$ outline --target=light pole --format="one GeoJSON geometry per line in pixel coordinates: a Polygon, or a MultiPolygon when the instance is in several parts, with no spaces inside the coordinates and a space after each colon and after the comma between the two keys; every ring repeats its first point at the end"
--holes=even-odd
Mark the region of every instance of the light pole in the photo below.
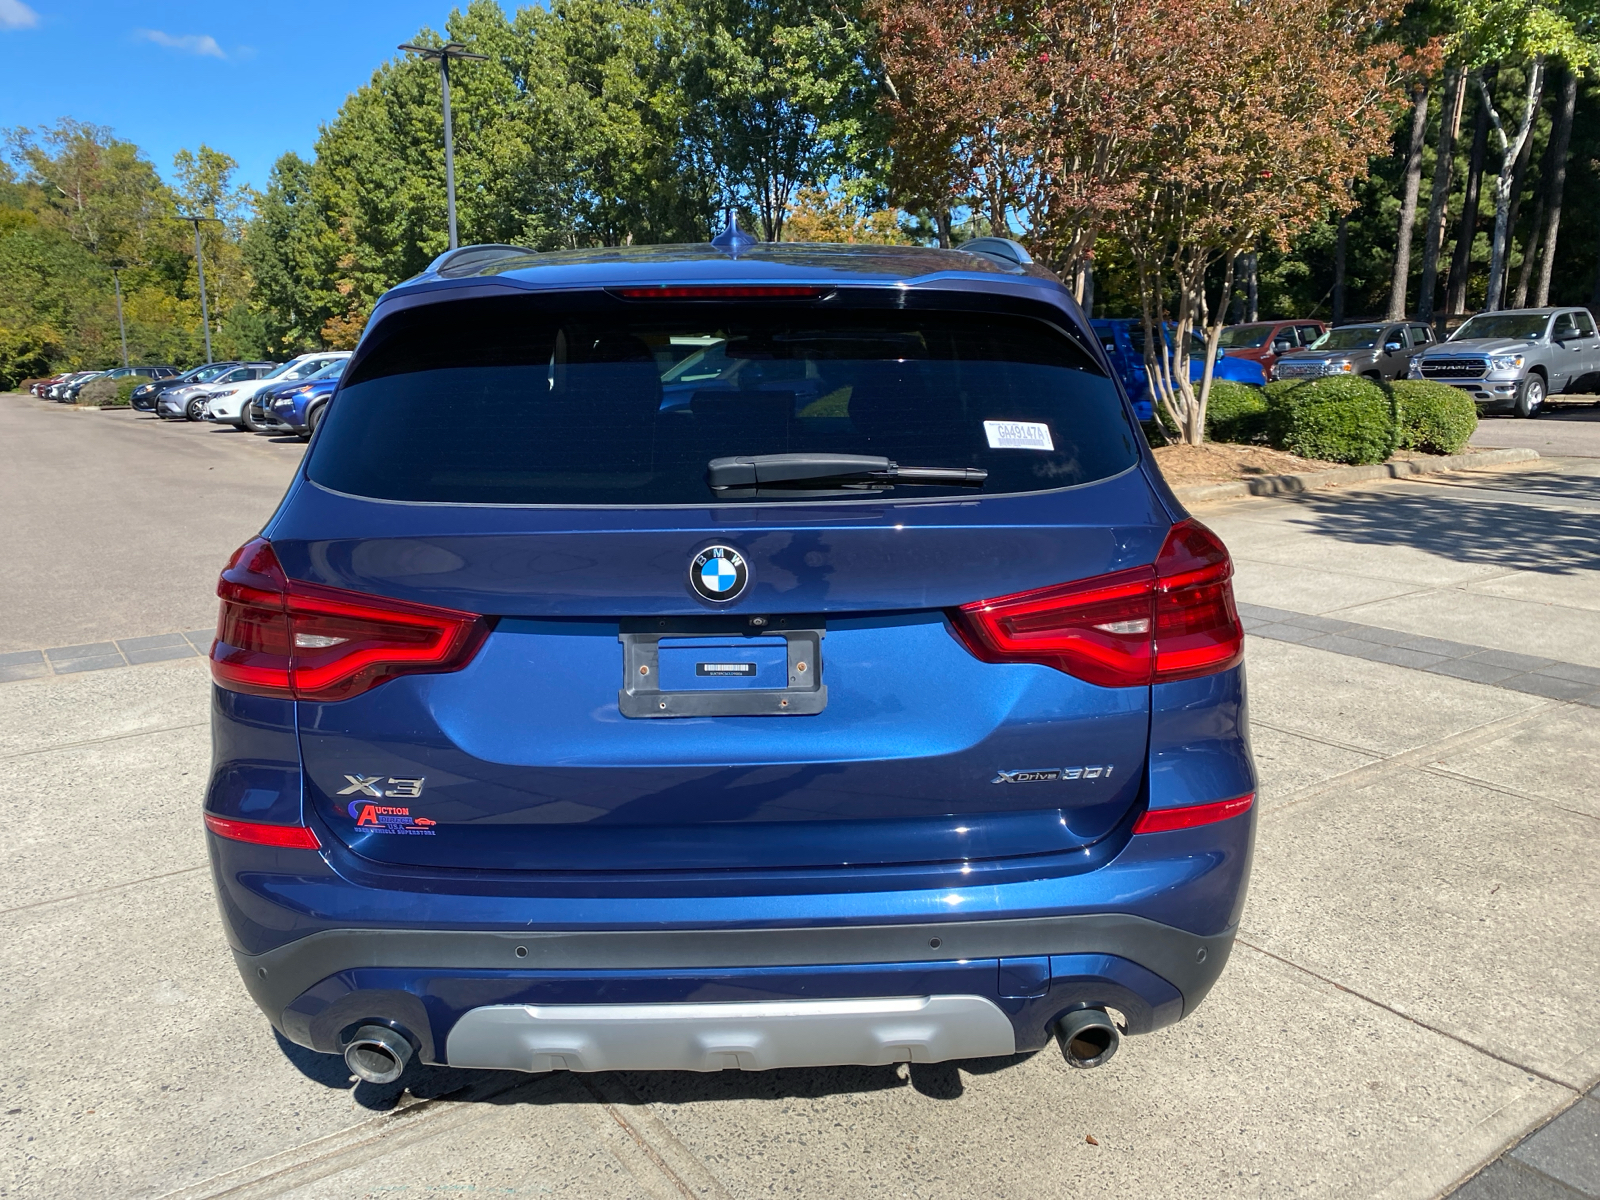
{"type": "Polygon", "coordinates": [[[453,250],[458,247],[456,204],[453,152],[453,135],[449,83],[449,63],[452,59],[480,61],[489,61],[487,56],[470,52],[460,43],[451,42],[441,47],[424,47],[403,43],[397,49],[417,54],[424,58],[439,61],[441,77],[446,172],[449,249],[453,250]]]}
{"type": "Polygon", "coordinates": [[[130,365],[127,346],[126,329],[123,310],[122,295],[120,288],[119,266],[113,266],[113,272],[117,311],[121,338],[122,364],[125,368],[130,365]]]}
{"type": "Polygon", "coordinates": [[[177,219],[193,223],[195,232],[195,246],[202,311],[206,362],[212,362],[211,338],[209,326],[208,303],[203,266],[202,244],[200,227],[202,223],[209,222],[222,223],[218,218],[178,214],[177,219]]]}

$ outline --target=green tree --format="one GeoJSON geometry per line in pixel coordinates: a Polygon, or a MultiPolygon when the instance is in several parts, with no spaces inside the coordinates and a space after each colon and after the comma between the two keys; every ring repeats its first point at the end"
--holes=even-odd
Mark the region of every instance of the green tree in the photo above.
{"type": "Polygon", "coordinates": [[[696,164],[714,181],[719,199],[756,213],[765,240],[778,241],[790,203],[800,188],[818,186],[836,177],[854,184],[883,162],[874,145],[880,92],[871,55],[871,30],[856,11],[834,5],[818,8],[799,0],[684,0],[687,35],[682,78],[689,109],[685,126],[696,164]]]}
{"type": "Polygon", "coordinates": [[[1471,79],[1489,115],[1502,158],[1493,193],[1495,221],[1490,243],[1490,261],[1485,308],[1500,308],[1504,292],[1517,166],[1539,110],[1547,61],[1559,58],[1575,71],[1589,67],[1600,58],[1600,48],[1595,39],[1593,3],[1574,4],[1564,0],[1457,0],[1456,30],[1451,44],[1472,72],[1471,79]],[[1485,66],[1504,62],[1526,63],[1526,81],[1514,130],[1510,130],[1482,76],[1485,66]]]}

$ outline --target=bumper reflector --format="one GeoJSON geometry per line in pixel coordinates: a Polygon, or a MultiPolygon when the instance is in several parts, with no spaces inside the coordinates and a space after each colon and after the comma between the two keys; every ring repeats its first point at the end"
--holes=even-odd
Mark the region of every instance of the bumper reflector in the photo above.
{"type": "Polygon", "coordinates": [[[282,848],[318,850],[322,847],[314,831],[305,826],[287,826],[225,819],[206,812],[204,819],[207,829],[216,835],[232,840],[282,848]]]}
{"type": "Polygon", "coordinates": [[[1147,811],[1136,821],[1133,834],[1153,833],[1185,829],[1222,821],[1247,812],[1253,804],[1255,794],[1251,793],[1237,798],[1192,806],[1147,811]]]}

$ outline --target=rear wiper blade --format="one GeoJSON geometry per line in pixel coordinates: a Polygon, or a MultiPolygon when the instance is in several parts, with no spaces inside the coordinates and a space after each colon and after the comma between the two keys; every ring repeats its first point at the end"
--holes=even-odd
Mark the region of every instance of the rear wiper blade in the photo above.
{"type": "Polygon", "coordinates": [[[903,467],[885,457],[843,454],[783,453],[777,454],[715,458],[708,463],[707,482],[714,491],[760,487],[823,488],[841,486],[891,487],[897,484],[935,486],[982,487],[989,472],[979,468],[957,467],[903,467]]]}

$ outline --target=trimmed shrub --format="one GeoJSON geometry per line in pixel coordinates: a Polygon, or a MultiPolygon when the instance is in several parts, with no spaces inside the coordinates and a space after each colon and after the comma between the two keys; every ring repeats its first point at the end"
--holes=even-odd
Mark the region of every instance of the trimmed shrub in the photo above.
{"type": "Polygon", "coordinates": [[[130,376],[119,380],[115,397],[105,406],[118,408],[131,407],[131,395],[134,390],[150,380],[142,376],[130,376]]]}
{"type": "Polygon", "coordinates": [[[1367,379],[1344,377],[1328,377],[1304,382],[1284,381],[1267,385],[1267,433],[1272,445],[1303,457],[1356,465],[1383,462],[1395,451],[1397,438],[1393,401],[1383,388],[1367,379]]]}
{"type": "Polygon", "coordinates": [[[76,402],[79,406],[90,407],[102,407],[112,404],[116,397],[119,381],[107,378],[102,378],[89,381],[80,389],[76,402]]]}
{"type": "Polygon", "coordinates": [[[1206,433],[1210,440],[1232,443],[1247,443],[1264,441],[1266,437],[1267,399],[1260,387],[1229,380],[1213,380],[1206,413],[1206,433]]]}
{"type": "Polygon", "coordinates": [[[1426,380],[1401,380],[1392,385],[1397,415],[1398,440],[1400,448],[1428,453],[1445,455],[1458,453],[1466,446],[1477,425],[1477,407],[1470,397],[1451,385],[1426,380]]]}

